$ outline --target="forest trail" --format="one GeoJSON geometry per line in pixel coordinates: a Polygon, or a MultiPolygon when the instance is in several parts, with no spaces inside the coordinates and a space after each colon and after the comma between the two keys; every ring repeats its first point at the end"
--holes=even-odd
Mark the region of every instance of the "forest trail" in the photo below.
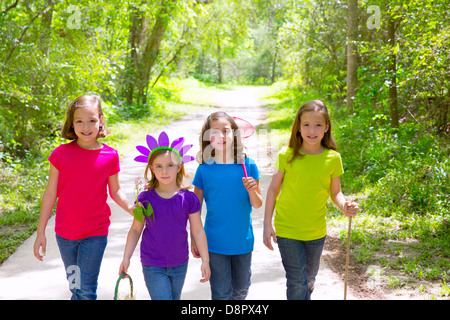
{"type": "MultiPolygon", "coordinates": [[[[25,241],[11,257],[0,266],[0,299],[69,299],[70,295],[62,263],[56,243],[54,232],[54,217],[49,222],[46,232],[47,238],[47,254],[42,263],[34,258],[32,251],[35,234],[25,241]]],[[[245,141],[248,153],[256,162],[260,170],[262,191],[264,200],[271,179],[273,162],[277,150],[267,150],[266,144],[267,136],[264,130],[258,130],[258,126],[265,123],[265,110],[254,96],[257,91],[263,89],[256,87],[244,87],[219,93],[215,98],[217,105],[212,108],[190,114],[151,134],[156,135],[163,130],[168,133],[170,140],[183,136],[186,142],[194,145],[189,154],[194,155],[199,151],[198,140],[203,121],[209,114],[221,109],[232,116],[237,116],[250,122],[257,128],[256,133],[245,141]]],[[[252,283],[247,300],[286,300],[285,285],[285,276],[279,252],[276,246],[274,251],[268,250],[262,242],[264,206],[252,212],[255,242],[252,260],[252,283]]],[[[128,231],[132,221],[132,217],[122,211],[114,202],[108,200],[112,211],[110,232],[99,278],[98,299],[112,299],[128,231]]],[[[336,273],[330,265],[342,257],[342,252],[335,251],[343,246],[331,237],[327,242],[322,258],[320,271],[317,277],[313,299],[336,300],[343,300],[344,286],[341,273],[336,273]]],[[[188,272],[181,299],[210,300],[210,289],[208,283],[200,284],[200,260],[190,257],[188,272]]],[[[133,161],[138,152],[135,150],[121,158],[120,182],[129,199],[133,199],[134,179],[143,176],[144,166],[133,161]]],[[[137,299],[149,299],[141,268],[138,245],[131,262],[129,273],[133,279],[137,299]]],[[[357,299],[381,299],[380,297],[367,290],[358,290],[357,299]]],[[[184,167],[192,180],[198,165],[194,160],[184,167]]],[[[352,275],[349,275],[350,287],[347,299],[356,299],[352,292],[352,275]]],[[[125,281],[120,288],[128,289],[125,281]]],[[[203,219],[205,210],[203,206],[203,219]]]]}

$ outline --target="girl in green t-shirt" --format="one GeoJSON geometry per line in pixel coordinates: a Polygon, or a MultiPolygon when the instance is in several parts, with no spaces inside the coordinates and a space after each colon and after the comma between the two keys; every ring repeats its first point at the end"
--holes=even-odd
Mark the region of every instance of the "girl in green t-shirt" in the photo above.
{"type": "Polygon", "coordinates": [[[307,101],[298,111],[293,122],[291,137],[288,146],[282,149],[277,156],[275,164],[276,172],[273,176],[267,194],[265,209],[263,242],[272,251],[272,241],[278,244],[287,280],[287,296],[288,300],[309,299],[314,287],[315,278],[318,272],[321,255],[326,236],[326,204],[329,197],[338,208],[347,216],[352,217],[357,214],[358,205],[345,199],[340,186],[340,176],[343,172],[342,164],[340,155],[337,151],[336,144],[331,134],[331,124],[327,108],[321,100],[307,101]],[[275,230],[272,226],[272,219],[274,208],[276,212],[274,220],[275,230]]]}

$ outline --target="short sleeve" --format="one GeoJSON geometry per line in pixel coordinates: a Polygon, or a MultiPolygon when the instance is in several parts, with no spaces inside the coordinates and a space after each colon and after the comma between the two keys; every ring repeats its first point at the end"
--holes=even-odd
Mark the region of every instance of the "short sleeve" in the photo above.
{"type": "Polygon", "coordinates": [[[287,149],[286,147],[281,150],[280,151],[277,156],[275,161],[274,166],[277,170],[284,173],[286,165],[286,157],[287,149]]]}
{"type": "Polygon", "coordinates": [[[258,180],[261,178],[259,170],[254,160],[249,158],[246,159],[248,159],[249,171],[249,175],[254,178],[252,179],[258,180]]]}
{"type": "Polygon", "coordinates": [[[114,151],[115,151],[114,155],[114,159],[112,161],[112,167],[111,171],[110,176],[112,176],[120,172],[120,161],[118,153],[115,149],[114,151]]]}
{"type": "Polygon", "coordinates": [[[60,165],[59,159],[58,154],[59,156],[58,148],[54,149],[48,158],[48,160],[55,168],[59,170],[61,166],[60,165]]]}
{"type": "MultiPolygon", "coordinates": [[[[144,203],[148,201],[144,201],[146,200],[146,196],[148,192],[147,191],[143,191],[139,193],[138,198],[138,202],[142,203],[146,209],[147,207],[148,206],[144,203]]],[[[134,203],[136,204],[136,200],[134,203]]]]}
{"type": "Polygon", "coordinates": [[[204,190],[203,186],[203,183],[201,169],[202,171],[202,165],[199,165],[196,171],[192,184],[200,189],[204,190]]]}
{"type": "Polygon", "coordinates": [[[188,203],[187,208],[188,206],[188,214],[192,214],[200,211],[201,207],[201,204],[198,198],[195,194],[195,193],[188,191],[186,194],[187,201],[188,203]]]}
{"type": "Polygon", "coordinates": [[[138,200],[143,206],[147,211],[148,208],[149,203],[152,207],[151,203],[154,203],[155,199],[154,193],[155,195],[156,191],[153,189],[149,189],[151,190],[142,191],[138,196],[138,200]]]}
{"type": "Polygon", "coordinates": [[[336,153],[336,155],[334,159],[334,163],[333,170],[331,174],[331,178],[334,178],[339,176],[343,174],[344,173],[341,156],[340,155],[339,153],[336,153]]]}

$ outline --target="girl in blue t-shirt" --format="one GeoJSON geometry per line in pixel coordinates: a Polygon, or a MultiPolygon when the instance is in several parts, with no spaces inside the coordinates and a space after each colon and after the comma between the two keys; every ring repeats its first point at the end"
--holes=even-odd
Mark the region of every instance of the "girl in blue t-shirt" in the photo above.
{"type": "MultiPolygon", "coordinates": [[[[244,177],[241,159],[244,147],[241,138],[240,131],[234,119],[224,112],[217,112],[210,115],[206,120],[202,128],[200,139],[200,151],[196,160],[200,163],[193,180],[194,192],[202,203],[205,198],[207,210],[205,221],[205,228],[208,244],[211,274],[210,280],[212,300],[245,300],[250,284],[251,268],[251,256],[253,249],[254,240],[251,217],[252,207],[257,208],[262,206],[261,189],[259,183],[260,175],[254,160],[245,157],[245,167],[249,178],[244,177]]],[[[195,241],[191,240],[191,250],[195,258],[199,257],[195,241]]]]}

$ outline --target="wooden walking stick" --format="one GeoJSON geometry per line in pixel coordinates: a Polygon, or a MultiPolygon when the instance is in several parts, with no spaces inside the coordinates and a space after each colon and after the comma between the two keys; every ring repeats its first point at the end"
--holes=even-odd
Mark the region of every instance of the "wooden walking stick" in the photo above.
{"type": "Polygon", "coordinates": [[[348,274],[349,263],[350,245],[351,227],[352,218],[350,215],[349,219],[348,230],[347,245],[346,260],[345,275],[344,294],[344,300],[348,299],[347,298],[347,292],[348,274]]]}

